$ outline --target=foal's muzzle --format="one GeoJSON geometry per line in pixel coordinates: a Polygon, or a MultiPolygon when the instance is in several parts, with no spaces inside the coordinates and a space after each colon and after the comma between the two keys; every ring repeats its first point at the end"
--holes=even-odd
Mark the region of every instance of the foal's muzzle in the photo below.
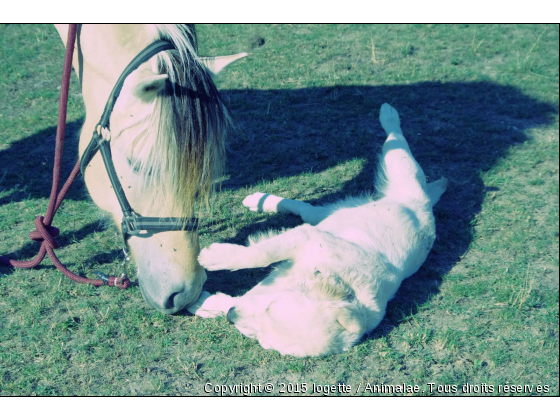
{"type": "Polygon", "coordinates": [[[238,318],[238,315],[236,311],[235,312],[235,307],[231,307],[228,311],[227,315],[227,319],[231,324],[235,324],[238,318]]]}

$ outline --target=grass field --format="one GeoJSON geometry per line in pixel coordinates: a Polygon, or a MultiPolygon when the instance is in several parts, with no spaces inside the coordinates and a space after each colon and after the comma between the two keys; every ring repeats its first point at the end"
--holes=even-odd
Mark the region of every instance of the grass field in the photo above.
{"type": "MultiPolygon", "coordinates": [[[[438,239],[422,270],[404,282],[381,325],[345,354],[298,359],[262,349],[256,341],[244,337],[224,319],[207,320],[187,315],[166,316],[147,307],[137,286],[125,291],[74,284],[56,271],[47,259],[34,271],[0,267],[0,395],[209,395],[218,395],[215,385],[273,384],[272,394],[297,393],[306,382],[308,395],[325,393],[324,385],[350,384],[352,395],[373,395],[367,385],[417,384],[418,389],[404,392],[425,395],[558,395],[559,183],[558,172],[559,26],[519,25],[386,25],[198,26],[201,55],[249,52],[251,56],[225,70],[218,82],[238,125],[228,140],[228,177],[203,217],[202,246],[219,241],[244,243],[248,235],[266,229],[297,226],[300,222],[295,216],[261,215],[245,211],[240,202],[249,193],[262,191],[323,205],[371,189],[378,155],[384,136],[377,119],[380,105],[387,101],[400,112],[404,131],[415,156],[431,180],[446,175],[451,185],[435,210],[438,239]]],[[[27,238],[35,217],[45,212],[50,186],[63,47],[53,27],[38,25],[0,25],[0,255],[33,258],[38,247],[27,238]]],[[[115,273],[120,262],[118,231],[91,202],[80,178],[53,223],[61,229],[59,257],[73,270],[86,275],[97,269],[115,273]]],[[[206,291],[243,294],[265,276],[269,269],[209,273],[206,291]]],[[[77,137],[85,112],[74,76],[68,116],[66,171],[77,159],[77,137]]],[[[225,394],[243,394],[243,389],[229,389],[225,394]]],[[[401,394],[396,388],[381,394],[401,394]]]]}

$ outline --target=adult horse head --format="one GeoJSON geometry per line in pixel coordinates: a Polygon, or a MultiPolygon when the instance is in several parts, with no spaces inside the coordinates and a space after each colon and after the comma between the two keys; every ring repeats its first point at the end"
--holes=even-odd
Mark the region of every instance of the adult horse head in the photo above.
{"type": "MultiPolygon", "coordinates": [[[[197,202],[206,200],[211,192],[213,179],[222,172],[224,161],[224,141],[230,121],[227,111],[211,78],[224,64],[245,55],[232,56],[224,59],[200,59],[196,53],[196,36],[192,27],[185,25],[80,25],[73,64],[80,80],[87,115],[80,138],[80,157],[86,150],[116,81],[132,59],[146,46],[159,39],[169,40],[175,48],[161,52],[146,61],[127,77],[113,109],[110,119],[110,149],[117,177],[134,212],[146,217],[166,217],[181,218],[185,224],[194,216],[197,202]]],[[[199,244],[197,231],[149,231],[129,238],[128,243],[137,266],[140,288],[145,299],[154,308],[169,314],[177,312],[197,300],[207,275],[198,262],[199,244]]],[[[109,212],[119,225],[124,215],[100,155],[96,154],[89,163],[85,172],[85,183],[94,202],[102,209],[109,212]]],[[[67,25],[56,25],[61,37],[66,42],[67,25]]]]}

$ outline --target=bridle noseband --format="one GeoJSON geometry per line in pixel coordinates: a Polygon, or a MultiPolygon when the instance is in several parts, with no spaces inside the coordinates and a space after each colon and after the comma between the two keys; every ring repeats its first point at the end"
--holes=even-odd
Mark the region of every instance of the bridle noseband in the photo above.
{"type": "Polygon", "coordinates": [[[83,175],[86,168],[98,151],[100,152],[109,178],[123,214],[121,225],[123,240],[123,249],[126,255],[128,249],[127,242],[131,236],[142,236],[142,232],[149,234],[166,231],[195,231],[198,227],[198,218],[192,218],[188,219],[176,217],[144,217],[133,211],[127,199],[115,169],[112,157],[110,143],[111,138],[110,131],[110,117],[120,92],[127,77],[143,63],[160,52],[176,48],[171,42],[164,40],[158,40],[148,46],[137,55],[128,65],[118,79],[108,99],[101,118],[94,131],[92,139],[81,157],[80,168],[83,175]]]}

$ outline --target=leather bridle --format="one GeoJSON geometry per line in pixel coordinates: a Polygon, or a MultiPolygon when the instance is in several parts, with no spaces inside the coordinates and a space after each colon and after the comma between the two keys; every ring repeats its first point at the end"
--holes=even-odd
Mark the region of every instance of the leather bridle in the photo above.
{"type": "Polygon", "coordinates": [[[110,117],[120,92],[127,77],[142,64],[158,53],[176,48],[171,42],[164,40],[158,40],[149,45],[136,56],[127,66],[115,84],[107,102],[100,120],[96,127],[91,141],[81,157],[80,166],[81,172],[85,175],[85,169],[97,152],[100,152],[109,178],[123,214],[121,225],[125,252],[127,248],[127,241],[132,236],[142,236],[144,231],[148,234],[166,231],[195,231],[198,227],[198,218],[192,218],[188,219],[176,217],[145,217],[133,211],[127,199],[115,169],[112,157],[110,143],[111,139],[110,128],[110,117]]]}
{"type": "Polygon", "coordinates": [[[77,32],[77,24],[69,24],[63,70],[56,139],[52,185],[48,207],[45,216],[37,216],[35,220],[36,230],[30,233],[30,239],[42,243],[38,253],[32,260],[20,261],[0,255],[0,263],[19,268],[32,268],[38,266],[47,254],[59,270],[66,276],[76,282],[98,286],[104,285],[126,289],[131,283],[126,274],[126,265],[129,258],[127,241],[132,236],[142,236],[165,231],[197,231],[199,220],[195,218],[188,219],[173,217],[144,217],[134,212],[127,199],[116,173],[112,158],[110,144],[110,117],[119,94],[127,77],[144,62],[160,52],[176,48],[171,42],[164,40],[155,41],[139,53],[127,66],[117,81],[109,97],[100,120],[95,129],[92,139],[81,158],[75,165],[63,186],[59,189],[68,101],[72,61],[77,32]],[[60,232],[52,223],[54,217],[67,193],[80,171],[83,175],[87,166],[98,151],[100,151],[110,180],[123,213],[122,230],[125,259],[123,263],[123,272],[119,277],[109,275],[96,271],[98,278],[92,279],[78,275],[69,270],[57,257],[54,250],[60,246],[56,239],[60,232]]]}

